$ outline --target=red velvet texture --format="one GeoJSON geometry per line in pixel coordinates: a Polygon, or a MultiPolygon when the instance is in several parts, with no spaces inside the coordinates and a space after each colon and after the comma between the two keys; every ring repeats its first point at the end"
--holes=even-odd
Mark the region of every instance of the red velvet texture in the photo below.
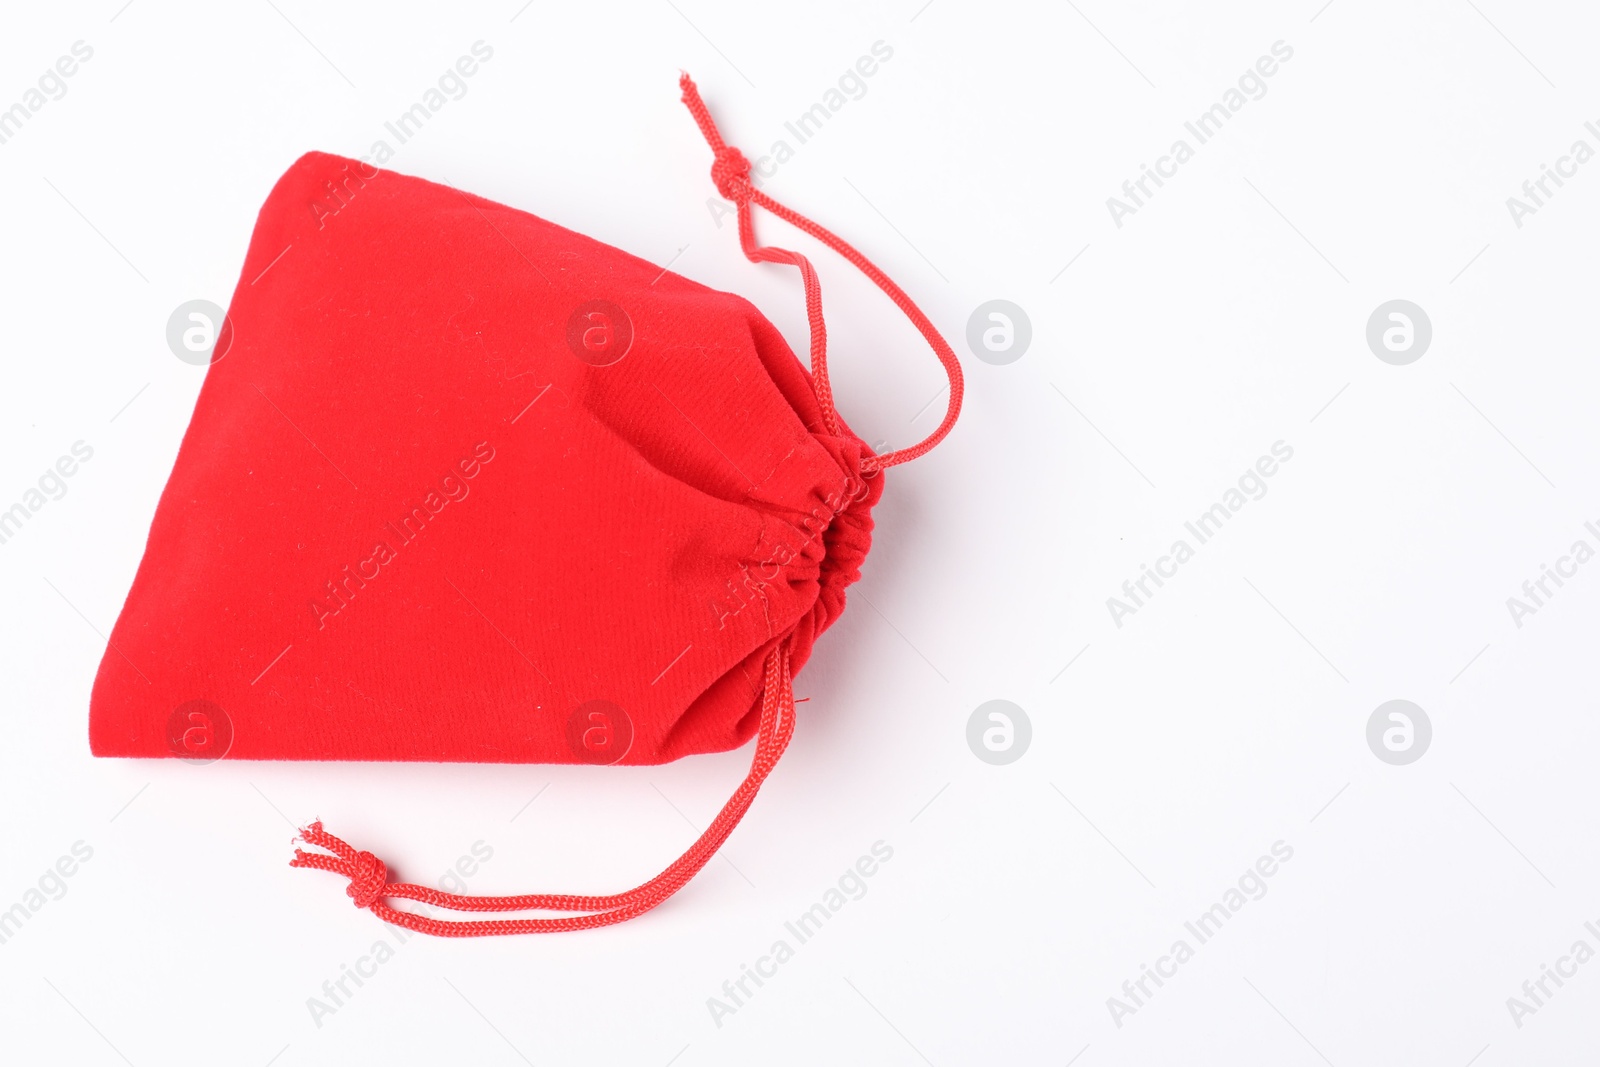
{"type": "Polygon", "coordinates": [[[311,152],[282,176],[262,208],[224,330],[93,689],[89,740],[98,756],[650,764],[740,746],[757,729],[766,657],[785,639],[796,671],[837,616],[867,550],[883,474],[860,469],[870,450],[844,426],[829,434],[809,375],[773,326],[744,298],[710,289],[540,218],[442,185],[311,152]]]}

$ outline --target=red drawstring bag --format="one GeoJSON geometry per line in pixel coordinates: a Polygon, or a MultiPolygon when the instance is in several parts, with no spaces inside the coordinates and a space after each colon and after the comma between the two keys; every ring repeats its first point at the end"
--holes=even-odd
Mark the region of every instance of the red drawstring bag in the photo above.
{"type": "Polygon", "coordinates": [[[711,174],[721,195],[737,204],[741,244],[749,260],[795,265],[803,278],[812,339],[809,374],[755,306],[528,214],[449,188],[317,152],[300,158],[263,205],[236,291],[139,568],[93,687],[89,740],[96,756],[264,759],[654,764],[757,741],[749,774],[704,834],[658,877],[620,895],[469,897],[388,881],[385,864],[311,824],[292,863],[346,875],[353,900],[393,925],[446,937],[569,930],[619,923],[661,903],[702,869],[744,814],[789,741],[796,718],[791,679],[841,610],[867,550],[884,469],[923,454],[948,434],[962,403],[962,374],[952,350],[908,297],[854,248],[752,187],[746,157],[724,144],[687,74],[682,96],[716,155],[711,174]],[[945,420],[919,445],[877,456],[837,416],[828,384],[818,276],[801,254],[755,244],[751,207],[757,204],[833,248],[887,293],[931,344],[951,380],[945,420]],[[397,898],[473,913],[553,909],[574,916],[449,923],[389,906],[397,898]]]}

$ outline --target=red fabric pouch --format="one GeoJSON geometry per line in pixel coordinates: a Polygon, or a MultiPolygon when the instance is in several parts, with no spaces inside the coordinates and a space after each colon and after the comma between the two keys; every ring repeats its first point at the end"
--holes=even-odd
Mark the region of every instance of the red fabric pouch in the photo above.
{"type": "Polygon", "coordinates": [[[755,306],[536,217],[447,187],[316,152],[297,160],[268,197],[140,566],[93,685],[90,742],[96,756],[261,759],[653,764],[757,741],[750,773],[709,829],[677,862],[633,891],[607,896],[464,897],[388,880],[385,865],[312,824],[293,863],[345,874],[353,900],[396,926],[451,936],[578,929],[622,921],[656,906],[692,878],[731,832],[786,745],[796,720],[791,679],[839,612],[867,551],[884,468],[926,452],[950,430],[962,402],[962,375],[952,350],[900,289],[847,244],[755,190],[743,155],[724,145],[687,74],[683,97],[714,151],[713,181],[738,207],[741,243],[749,259],[796,265],[804,280],[812,337],[809,373],[755,306]],[[876,456],[835,413],[826,373],[825,336],[816,273],[800,254],[755,245],[751,208],[760,205],[820,239],[861,269],[905,311],[933,347],[951,379],[948,410],[938,430],[913,448],[876,456]],[[451,923],[390,907],[393,898],[471,912],[554,910],[580,915],[451,923]]]}

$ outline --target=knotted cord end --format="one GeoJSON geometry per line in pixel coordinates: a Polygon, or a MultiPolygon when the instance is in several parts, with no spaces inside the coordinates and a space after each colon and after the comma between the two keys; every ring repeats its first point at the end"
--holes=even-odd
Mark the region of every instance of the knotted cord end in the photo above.
{"type": "Polygon", "coordinates": [[[753,205],[763,208],[828,246],[868,277],[902,311],[930,345],[947,375],[950,390],[945,415],[939,426],[917,444],[864,459],[861,470],[869,478],[886,468],[914,459],[935,447],[952,429],[961,408],[964,386],[959,360],[939,331],[908,295],[860,252],[823,227],[772,199],[749,182],[750,163],[740,151],[724,142],[693,80],[684,72],[679,81],[683,101],[715,155],[711,176],[720,195],[737,203],[740,242],[746,257],[755,262],[782,262],[799,268],[805,285],[808,316],[812,338],[811,371],[828,430],[836,436],[838,431],[826,369],[826,336],[818,279],[809,262],[801,254],[774,247],[757,245],[751,218],[753,205]]]}
{"type": "Polygon", "coordinates": [[[744,204],[749,198],[753,188],[749,180],[751,164],[739,149],[725,143],[699,93],[697,86],[687,72],[682,72],[679,83],[683,102],[691,113],[714,154],[711,176],[719,195],[726,199],[744,204]]]}
{"type": "Polygon", "coordinates": [[[302,829],[301,836],[308,844],[325,849],[334,855],[313,853],[297,848],[289,866],[328,870],[345,876],[349,881],[346,891],[358,908],[369,909],[387,897],[388,882],[386,865],[371,852],[356,850],[340,839],[324,831],[321,821],[317,821],[302,829]]]}
{"type": "Polygon", "coordinates": [[[749,161],[737,147],[725,146],[716,152],[711,171],[711,177],[719,193],[723,198],[737,202],[748,198],[751,187],[749,181],[751,166],[749,161]]]}
{"type": "Polygon", "coordinates": [[[387,885],[387,869],[385,864],[370,852],[360,851],[351,862],[350,883],[345,890],[358,908],[366,909],[384,898],[387,885]]]}

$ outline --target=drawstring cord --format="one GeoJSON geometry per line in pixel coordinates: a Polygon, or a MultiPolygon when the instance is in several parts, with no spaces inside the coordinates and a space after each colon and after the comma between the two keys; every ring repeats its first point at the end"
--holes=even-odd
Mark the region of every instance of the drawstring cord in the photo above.
{"type": "Polygon", "coordinates": [[[673,895],[707,864],[742,818],[791,739],[795,722],[795,707],[787,641],[768,654],[756,749],[749,774],[707,829],[683,855],[653,879],[625,893],[603,896],[537,894],[517,896],[464,896],[414,884],[388,882],[386,865],[370,852],[358,850],[324,830],[320,821],[302,829],[302,840],[331,854],[313,853],[297,848],[291,866],[331,871],[350,879],[346,891],[357,907],[371,910],[378,918],[391,925],[436,936],[463,937],[573,931],[611,925],[646,913],[673,895]],[[441,908],[466,912],[560,911],[589,913],[570,917],[465,921],[446,921],[390,907],[388,900],[406,899],[441,908]]]}
{"type": "MultiPolygon", "coordinates": [[[[599,896],[540,894],[513,896],[465,896],[414,884],[389,882],[387,866],[371,852],[356,849],[315,822],[301,830],[301,840],[323,852],[296,849],[291,866],[329,871],[348,878],[347,893],[355,904],[394,926],[437,936],[462,937],[574,931],[620,923],[651,910],[676,893],[708,863],[741,820],[792,737],[796,715],[788,641],[773,648],[766,661],[761,710],[755,753],[747,776],[704,833],[676,860],[654,878],[624,893],[599,896]],[[566,917],[449,921],[391,907],[391,900],[407,900],[454,911],[480,913],[544,911],[583,913],[566,917]]],[[[820,284],[811,262],[797,252],[756,244],[750,205],[760,206],[828,245],[865,274],[903,311],[932,347],[948,375],[950,395],[945,416],[938,428],[916,445],[863,459],[861,469],[865,476],[925,454],[947,435],[960,411],[964,380],[955,354],[925,315],[893,281],[845,241],[755,189],[749,180],[750,164],[741,151],[724,143],[693,81],[685,72],[680,81],[684,101],[715,154],[711,174],[719,194],[737,204],[741,247],[749,260],[795,265],[803,279],[811,337],[811,372],[825,427],[832,436],[841,434],[826,366],[826,329],[821,307],[820,284]]]]}
{"type": "Polygon", "coordinates": [[[953,350],[911,298],[859,251],[823,227],[770,198],[750,183],[750,163],[740,150],[725,143],[689,74],[680,76],[682,98],[714,153],[711,175],[720,196],[737,204],[741,248],[749,261],[787,263],[799,268],[804,285],[811,338],[811,373],[827,431],[837,437],[839,429],[826,362],[826,330],[821,307],[820,283],[808,259],[796,252],[755,243],[751,205],[759,206],[827,245],[862,272],[899,307],[931,346],[948,376],[950,393],[944,418],[938,427],[918,444],[862,460],[862,473],[869,474],[914,459],[934,448],[949,432],[959,415],[964,391],[962,371],[953,350]]]}

